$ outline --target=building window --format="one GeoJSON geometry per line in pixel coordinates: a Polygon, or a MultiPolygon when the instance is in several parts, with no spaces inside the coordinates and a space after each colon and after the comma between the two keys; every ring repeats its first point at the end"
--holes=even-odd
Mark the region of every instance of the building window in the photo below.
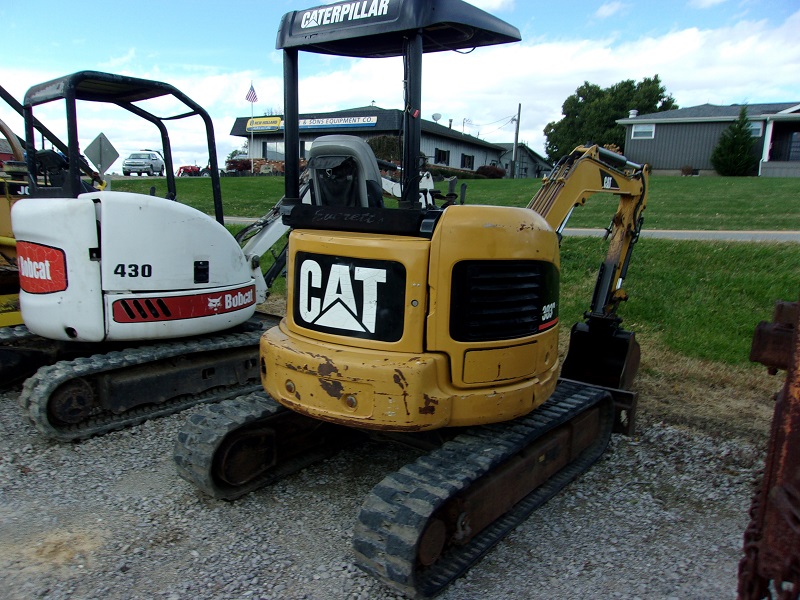
{"type": "Polygon", "coordinates": [[[748,124],[752,137],[760,138],[763,134],[763,122],[749,122],[748,124]]]}
{"type": "Polygon", "coordinates": [[[633,124],[632,127],[631,139],[653,139],[655,132],[655,124],[633,124]]]}
{"type": "Polygon", "coordinates": [[[789,161],[800,161],[800,132],[794,132],[791,137],[789,155],[789,161]]]}
{"type": "Polygon", "coordinates": [[[463,169],[474,170],[474,156],[470,155],[462,154],[461,157],[461,168],[463,169]]]}
{"type": "Polygon", "coordinates": [[[436,148],[435,153],[434,160],[435,164],[449,165],[449,158],[450,152],[436,148]]]}

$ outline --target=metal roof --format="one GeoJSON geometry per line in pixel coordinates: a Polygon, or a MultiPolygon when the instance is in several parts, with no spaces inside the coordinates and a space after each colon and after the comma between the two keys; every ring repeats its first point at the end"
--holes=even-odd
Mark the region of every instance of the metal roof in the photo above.
{"type": "MultiPolygon", "coordinates": [[[[517,143],[518,149],[523,149],[526,151],[536,159],[541,162],[553,166],[547,159],[537,152],[533,150],[526,144],[522,142],[517,143]]],[[[502,143],[496,144],[504,149],[505,153],[509,153],[513,151],[514,145],[513,141],[508,143],[502,143]]]]}
{"type": "Polygon", "coordinates": [[[275,47],[281,49],[293,48],[309,52],[356,57],[386,57],[403,55],[410,35],[420,30],[423,34],[423,52],[470,49],[477,47],[520,41],[521,37],[518,29],[496,17],[461,0],[360,0],[339,2],[287,13],[282,19],[275,47]]]}
{"type": "Polygon", "coordinates": [[[183,94],[169,84],[121,75],[92,71],[82,71],[33,86],[25,93],[24,105],[35,105],[66,97],[73,93],[76,100],[86,100],[98,102],[135,102],[172,94],[182,99],[183,94]]]}
{"type": "Polygon", "coordinates": [[[774,117],[780,113],[797,112],[796,118],[800,118],[800,102],[777,103],[718,105],[706,104],[690,107],[639,115],[617,120],[616,122],[623,125],[645,123],[674,122],[730,121],[738,118],[741,108],[746,108],[749,119],[774,117]]]}
{"type": "MultiPolygon", "coordinates": [[[[399,134],[402,130],[403,111],[396,109],[385,109],[373,106],[369,106],[324,113],[309,113],[300,115],[300,120],[321,119],[332,119],[351,116],[357,117],[372,116],[377,117],[376,124],[367,126],[357,126],[347,127],[346,132],[354,134],[399,134]]],[[[421,124],[422,131],[434,135],[494,149],[503,149],[501,144],[492,143],[474,136],[469,135],[440,124],[422,119],[421,124]]],[[[229,135],[246,137],[250,135],[246,128],[250,117],[237,117],[229,135]]],[[[343,129],[335,127],[321,128],[313,130],[322,135],[332,133],[341,133],[343,129]]],[[[283,136],[283,129],[277,130],[256,132],[260,136],[268,135],[275,136],[283,136]]]]}

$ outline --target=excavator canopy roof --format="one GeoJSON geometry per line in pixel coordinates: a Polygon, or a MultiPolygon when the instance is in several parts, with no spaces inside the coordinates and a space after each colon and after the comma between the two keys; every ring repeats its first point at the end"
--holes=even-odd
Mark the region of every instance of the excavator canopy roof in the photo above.
{"type": "Polygon", "coordinates": [[[461,0],[357,0],[339,2],[284,14],[278,33],[276,47],[280,49],[293,48],[310,52],[355,57],[389,57],[403,55],[406,41],[410,34],[421,31],[423,35],[423,52],[469,49],[484,46],[520,41],[521,37],[517,28],[461,0]]]}
{"type": "Polygon", "coordinates": [[[82,71],[32,86],[25,95],[24,105],[37,105],[54,100],[72,97],[78,100],[115,103],[122,102],[130,103],[170,95],[182,100],[186,97],[171,84],[121,75],[92,71],[82,71]]]}
{"type": "MultiPolygon", "coordinates": [[[[157,126],[160,134],[167,178],[168,197],[175,199],[176,192],[170,139],[165,122],[194,116],[198,116],[204,121],[208,147],[212,192],[217,220],[223,224],[222,202],[213,125],[210,116],[201,106],[170,84],[128,76],[88,70],[74,73],[32,86],[25,94],[23,108],[26,124],[26,144],[30,172],[36,172],[33,107],[52,101],[64,100],[67,108],[66,113],[68,135],[67,156],[80,156],[76,105],[78,100],[114,104],[157,126]],[[158,116],[135,103],[169,95],[185,106],[185,112],[168,116],[158,116]]],[[[69,176],[64,188],[60,190],[54,188],[49,192],[72,195],[73,191],[82,189],[77,161],[69,161],[69,176]]]]}

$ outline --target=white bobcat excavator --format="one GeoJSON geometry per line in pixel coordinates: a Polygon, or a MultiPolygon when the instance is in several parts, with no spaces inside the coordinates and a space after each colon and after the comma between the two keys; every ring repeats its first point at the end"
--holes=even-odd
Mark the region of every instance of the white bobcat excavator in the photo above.
{"type": "Polygon", "coordinates": [[[259,333],[275,318],[254,317],[256,306],[266,298],[267,284],[283,267],[278,263],[264,277],[259,259],[286,230],[273,209],[240,236],[249,238],[243,246],[225,229],[212,121],[200,106],[168,83],[86,70],[32,87],[25,96],[26,156],[30,177],[28,195],[14,204],[11,217],[17,252],[21,311],[26,327],[0,329],[0,384],[28,377],[19,400],[41,433],[59,440],[79,439],[180,410],[197,402],[214,401],[258,386],[257,347],[259,333]],[[79,102],[109,102],[153,124],[161,139],[166,172],[167,197],[97,190],[83,177],[78,138],[77,108],[79,102]],[[214,218],[177,201],[168,122],[185,117],[199,117],[205,126],[210,162],[210,189],[214,203],[214,218]],[[66,152],[36,147],[34,110],[38,105],[62,100],[66,108],[68,140],[66,152]],[[178,106],[178,113],[160,116],[148,101],[162,98],[162,106],[178,106]]]}

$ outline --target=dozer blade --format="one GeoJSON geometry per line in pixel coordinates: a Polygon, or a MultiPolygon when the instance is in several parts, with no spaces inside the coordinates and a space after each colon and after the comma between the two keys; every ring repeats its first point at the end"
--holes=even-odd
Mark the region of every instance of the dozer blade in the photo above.
{"type": "Polygon", "coordinates": [[[561,377],[608,388],[630,390],[639,367],[641,352],[633,332],[610,326],[594,326],[581,322],[572,326],[568,353],[562,366],[561,377]]]}

